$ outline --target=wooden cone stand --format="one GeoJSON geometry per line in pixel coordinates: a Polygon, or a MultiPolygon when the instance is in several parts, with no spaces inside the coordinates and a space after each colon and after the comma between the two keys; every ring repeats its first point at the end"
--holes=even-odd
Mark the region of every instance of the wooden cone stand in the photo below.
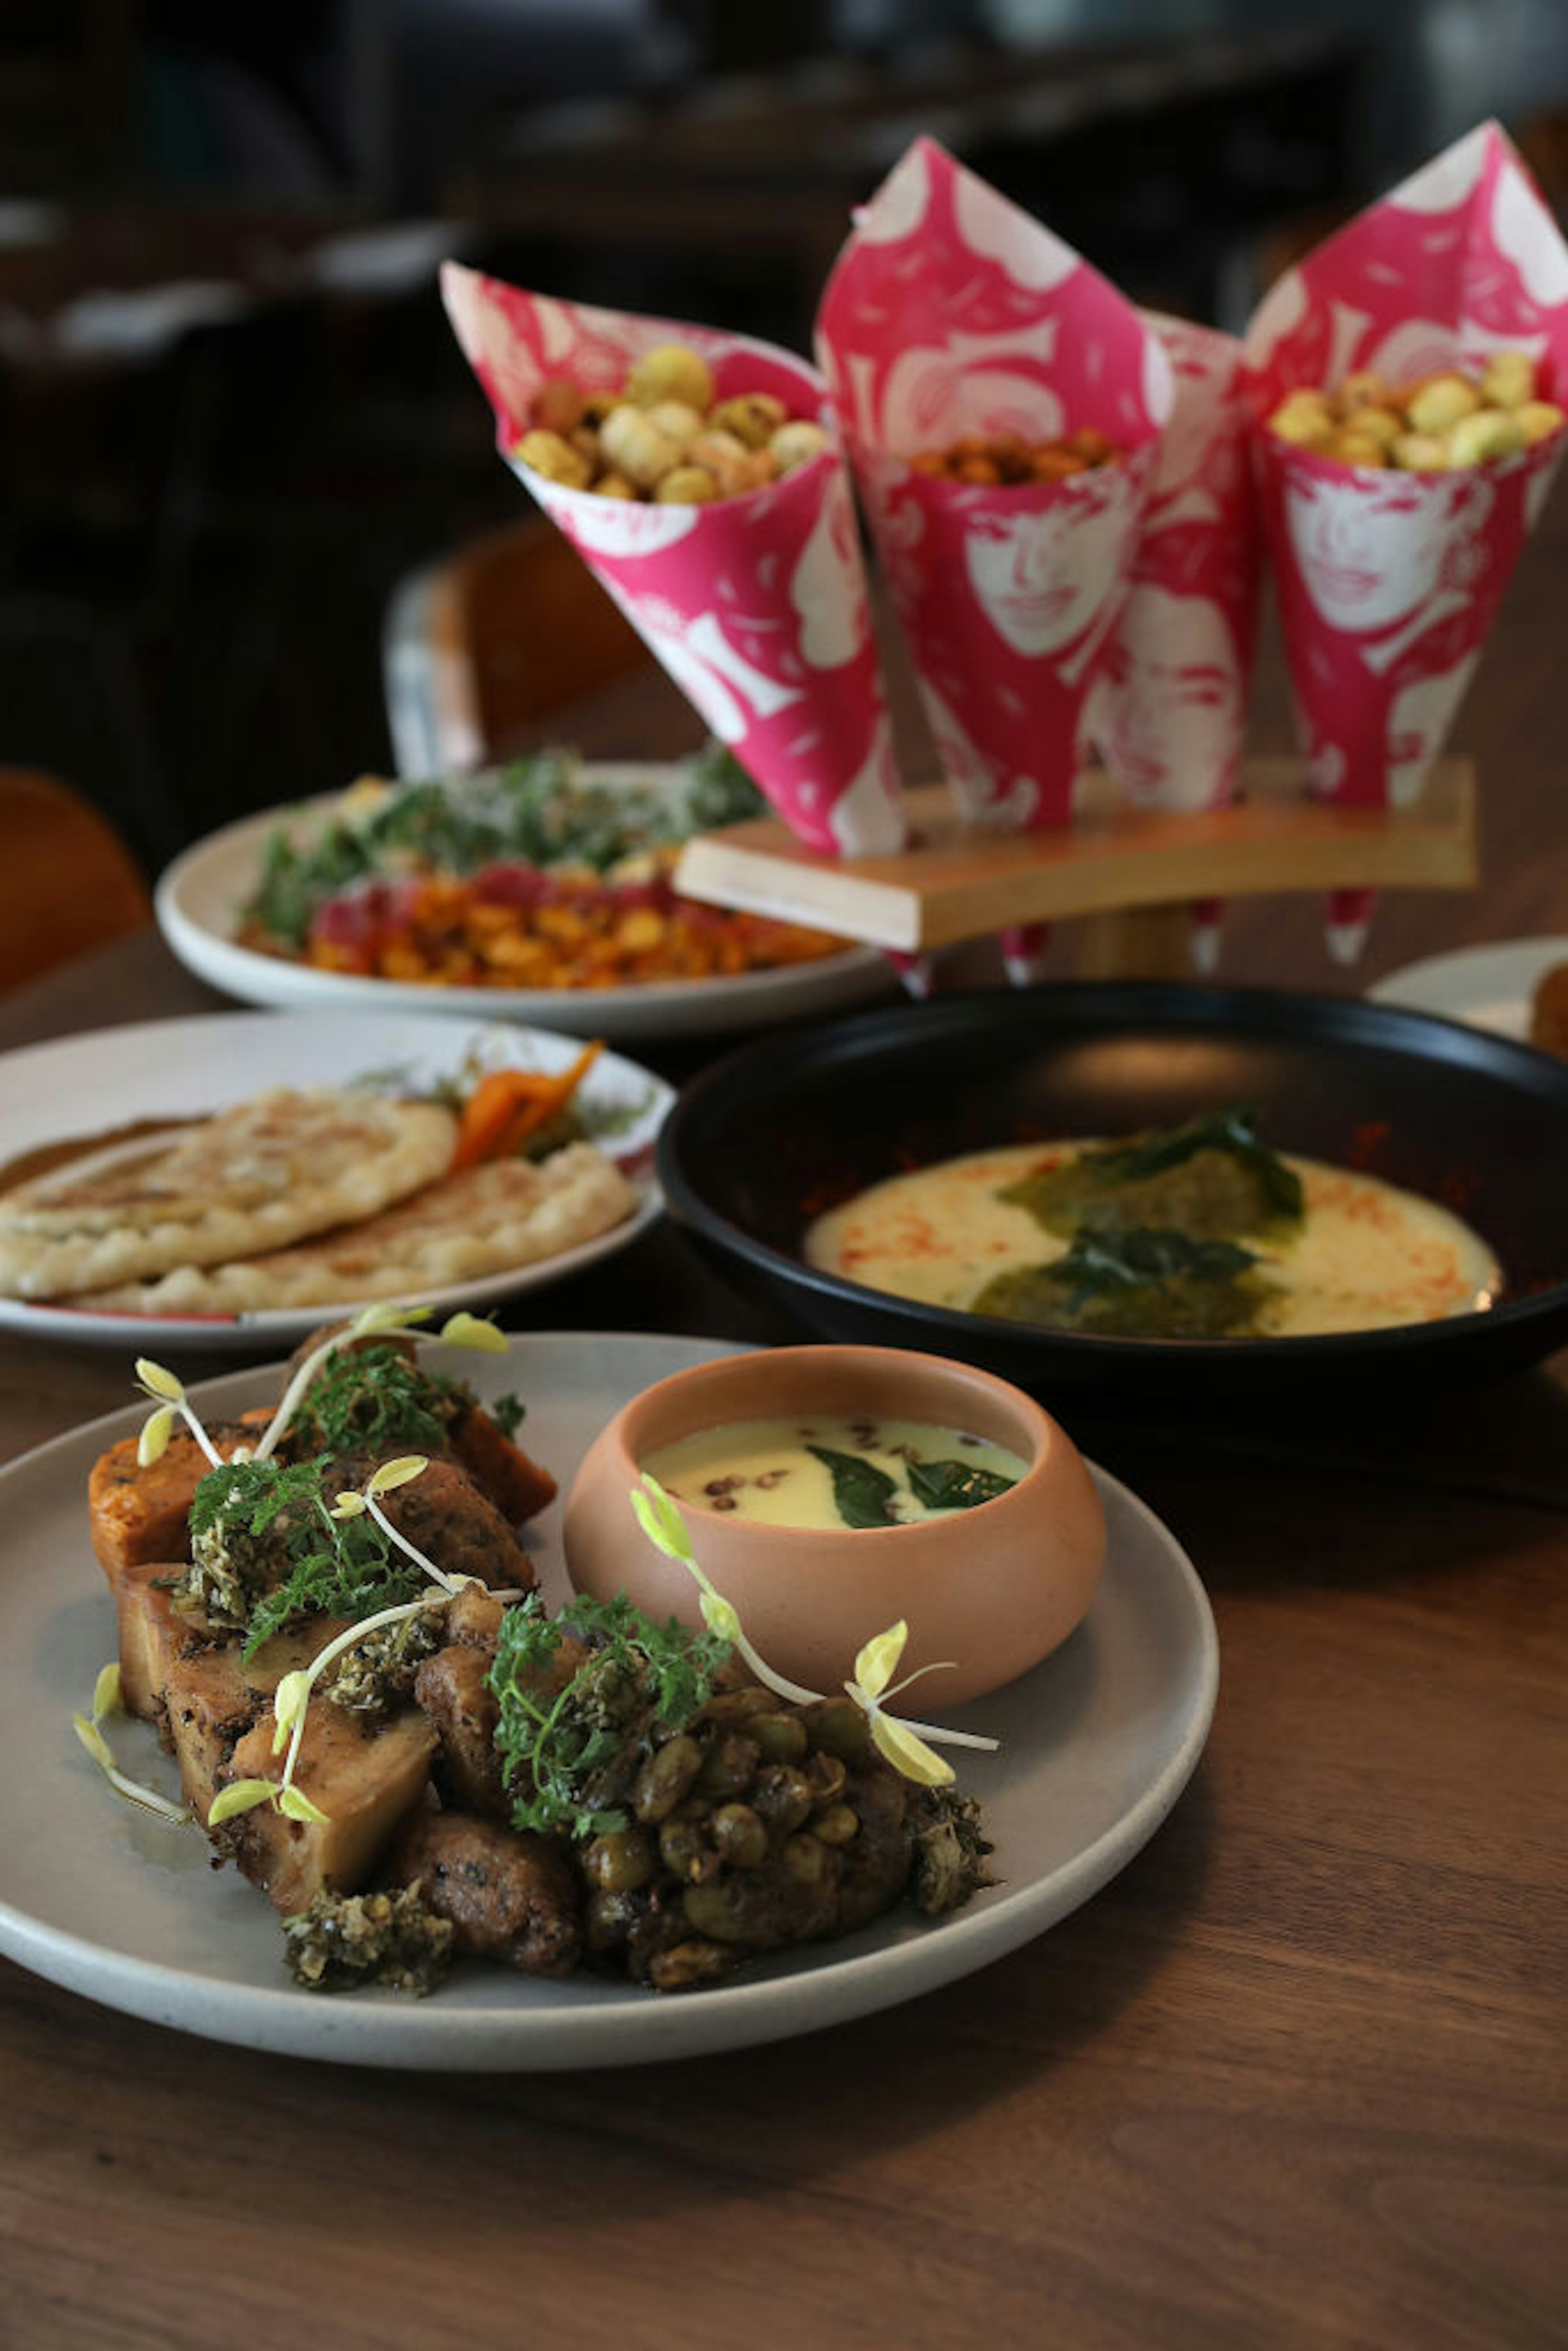
{"type": "Polygon", "coordinates": [[[810,925],[863,943],[915,955],[1017,925],[1078,918],[1080,976],[1180,977],[1188,972],[1189,907],[1194,900],[1343,888],[1465,888],[1478,881],[1473,763],[1452,758],[1436,762],[1418,804],[1407,809],[1349,807],[1311,799],[1299,759],[1257,757],[1244,762],[1239,799],[1226,808],[1192,813],[1127,809],[1102,770],[1082,778],[1071,825],[1006,836],[964,824],[942,783],[916,787],[906,795],[910,843],[898,852],[841,860],[803,846],[779,818],[750,820],[687,842],[675,870],[675,888],[695,899],[810,925]]]}

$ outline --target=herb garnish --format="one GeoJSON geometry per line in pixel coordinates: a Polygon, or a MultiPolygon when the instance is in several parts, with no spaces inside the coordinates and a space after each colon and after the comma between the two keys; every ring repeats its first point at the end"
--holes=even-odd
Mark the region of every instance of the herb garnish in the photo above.
{"type": "MultiPolygon", "coordinates": [[[[946,1661],[919,1667],[895,1683],[893,1679],[908,1638],[908,1625],[902,1619],[864,1644],[856,1656],[853,1679],[844,1681],[844,1690],[867,1716],[876,1750],[904,1775],[927,1787],[946,1784],[955,1777],[951,1766],[927,1744],[928,1740],[993,1751],[998,1741],[984,1735],[891,1716],[883,1703],[928,1673],[942,1670],[946,1661]]],[[[719,1592],[695,1558],[689,1531],[672,1496],[646,1471],[630,1497],[638,1522],[655,1547],[685,1568],[699,1588],[699,1610],[708,1631],[736,1649],[760,1683],[791,1702],[810,1706],[822,1695],[774,1670],[750,1643],[735,1605],[719,1592]]]]}
{"type": "Polygon", "coordinates": [[[844,1524],[852,1529],[877,1528],[899,1523],[889,1504],[896,1490],[895,1479],[865,1458],[809,1444],[804,1449],[829,1469],[832,1482],[835,1506],[844,1524]]]}
{"type": "Polygon", "coordinates": [[[282,945],[303,949],[315,914],[326,901],[373,877],[420,871],[466,875],[491,862],[518,860],[541,867],[569,863],[603,872],[622,859],[758,811],[763,803],[751,778],[716,743],[692,763],[683,789],[674,796],[648,785],[598,782],[570,750],[548,749],[495,769],[452,780],[420,780],[364,790],[340,808],[308,840],[286,826],[274,831],[265,846],[259,884],[241,913],[282,945]]]}
{"type": "Polygon", "coordinates": [[[909,1482],[915,1498],[928,1510],[940,1511],[970,1509],[1009,1490],[1018,1480],[977,1464],[952,1459],[909,1464],[909,1482]]]}
{"type": "Polygon", "coordinates": [[[1270,1232],[1283,1238],[1282,1228],[1299,1224],[1303,1213],[1303,1187],[1293,1168],[1257,1139],[1255,1112],[1231,1107],[1206,1114],[1180,1126],[1137,1134],[1121,1142],[1083,1147],[1062,1159],[1047,1161],[1000,1189],[998,1197],[1024,1208],[1050,1231],[1069,1238],[1085,1228],[1175,1228],[1203,1237],[1230,1238],[1270,1232]]]}
{"type": "Polygon", "coordinates": [[[1199,1239],[1176,1229],[1135,1228],[1127,1232],[1082,1233],[1068,1252],[1046,1270],[1051,1278],[1069,1288],[1068,1308],[1074,1312],[1092,1298],[1120,1289],[1163,1284],[1177,1279],[1208,1282],[1233,1280],[1259,1262],[1256,1253],[1228,1240],[1199,1239]]]}
{"type": "MultiPolygon", "coordinates": [[[[843,1523],[853,1530],[904,1524],[891,1504],[898,1489],[894,1479],[866,1458],[809,1444],[805,1450],[828,1468],[832,1479],[835,1506],[843,1523]]],[[[973,1463],[953,1459],[908,1463],[909,1486],[916,1499],[929,1510],[939,1511],[970,1509],[1009,1489],[1017,1480],[973,1463]]]]}
{"type": "Polygon", "coordinates": [[[287,1434],[291,1447],[336,1454],[393,1443],[436,1453],[446,1444],[451,1426],[474,1401],[470,1388],[411,1362],[399,1343],[382,1341],[340,1349],[329,1358],[292,1416],[287,1434]]]}
{"type": "Polygon", "coordinates": [[[358,1619],[413,1599],[429,1580],[415,1562],[394,1554],[389,1536],[369,1515],[340,1520],[329,1508],[321,1489],[325,1458],[290,1466],[272,1459],[237,1460],[208,1473],[195,1489],[191,1510],[193,1563],[177,1588],[214,1614],[246,1633],[242,1653],[246,1660],[297,1617],[311,1615],[358,1619]]]}
{"type": "Polygon", "coordinates": [[[659,1626],[622,1595],[605,1603],[580,1594],[555,1618],[546,1617],[538,1593],[530,1593],[504,1614],[487,1684],[500,1708],[493,1742],[505,1760],[514,1827],[578,1836],[615,1834],[627,1823],[622,1802],[656,1727],[677,1728],[700,1709],[729,1655],[729,1644],[708,1632],[695,1633],[673,1619],[659,1626]],[[589,1643],[590,1655],[557,1696],[543,1695],[530,1685],[544,1679],[564,1637],[589,1643]]]}
{"type": "Polygon", "coordinates": [[[1302,1217],[1304,1201],[1301,1179],[1276,1153],[1258,1139],[1259,1113],[1251,1107],[1233,1106],[1207,1113],[1175,1128],[1150,1131],[1124,1144],[1083,1153],[1082,1163],[1113,1184],[1130,1183],[1170,1169],[1205,1151],[1219,1151],[1234,1156],[1258,1176],[1267,1205],[1276,1215],[1294,1220],[1302,1217]]]}
{"type": "Polygon", "coordinates": [[[509,1440],[513,1438],[526,1416],[527,1406],[515,1393],[508,1393],[493,1400],[487,1408],[489,1416],[503,1435],[509,1440]]]}

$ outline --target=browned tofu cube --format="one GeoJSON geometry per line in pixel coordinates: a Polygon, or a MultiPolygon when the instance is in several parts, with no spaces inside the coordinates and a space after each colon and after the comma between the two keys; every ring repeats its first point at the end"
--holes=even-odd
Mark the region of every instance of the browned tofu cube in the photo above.
{"type": "Polygon", "coordinates": [[[225,1769],[237,1745],[256,1725],[269,1758],[274,1725],[271,1698],[284,1673],[304,1666],[344,1627],[335,1620],[319,1620],[301,1634],[283,1634],[263,1646],[248,1664],[242,1661],[240,1643],[182,1653],[169,1659],[164,1687],[168,1732],[179,1765],[184,1795],[204,1824],[218,1786],[235,1777],[277,1777],[281,1767],[277,1763],[242,1772],[225,1769]]]}
{"type": "MultiPolygon", "coordinates": [[[[294,1782],[329,1818],[320,1823],[295,1821],[264,1803],[226,1823],[238,1865],[268,1896],[285,1917],[305,1908],[318,1892],[352,1893],[364,1884],[400,1821],[423,1796],[436,1735],[423,1713],[413,1707],[385,1718],[366,1717],[317,1697],[309,1707],[294,1782]]],[[[273,1755],[270,1713],[238,1740],[221,1776],[223,1782],[281,1776],[281,1761],[273,1755]]]]}
{"type": "Polygon", "coordinates": [[[143,1719],[155,1719],[169,1672],[174,1661],[200,1645],[203,1636],[199,1623],[174,1611],[168,1586],[184,1572],[181,1562],[148,1562],[117,1568],[110,1578],[117,1608],[121,1702],[129,1714],[143,1719]]]}

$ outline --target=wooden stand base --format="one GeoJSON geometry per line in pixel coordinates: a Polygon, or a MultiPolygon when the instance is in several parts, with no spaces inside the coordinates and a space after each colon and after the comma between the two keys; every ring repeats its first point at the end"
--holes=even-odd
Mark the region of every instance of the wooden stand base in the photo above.
{"type": "Polygon", "coordinates": [[[943,784],[916,787],[906,795],[911,842],[900,852],[839,860],[804,847],[778,818],[752,820],[686,843],[674,878],[683,894],[800,923],[874,946],[916,954],[1014,925],[1089,915],[1116,917],[1122,930],[1104,933],[1103,956],[1160,956],[1172,972],[1186,969],[1186,910],[1191,900],[1339,888],[1465,888],[1477,882],[1474,769],[1467,759],[1438,760],[1417,806],[1403,810],[1346,807],[1309,799],[1300,761],[1259,757],[1244,763],[1241,799],[1228,808],[1193,813],[1131,810],[1118,801],[1110,779],[1096,770],[1080,780],[1072,824],[1025,834],[997,835],[962,823],[943,784]]]}

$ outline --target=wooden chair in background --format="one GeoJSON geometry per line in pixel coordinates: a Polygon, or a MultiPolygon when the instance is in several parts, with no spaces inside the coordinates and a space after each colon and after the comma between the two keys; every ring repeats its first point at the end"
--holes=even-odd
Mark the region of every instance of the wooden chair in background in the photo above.
{"type": "Polygon", "coordinates": [[[15,987],[71,956],[135,931],[151,921],[152,906],[146,881],[119,834],[81,793],[49,776],[26,769],[0,768],[0,992],[15,987]]]}
{"type": "Polygon", "coordinates": [[[573,548],[551,524],[531,518],[484,537],[464,550],[410,577],[392,600],[383,639],[383,672],[395,766],[401,778],[460,773],[507,754],[553,709],[567,706],[650,661],[646,648],[573,548]]]}

